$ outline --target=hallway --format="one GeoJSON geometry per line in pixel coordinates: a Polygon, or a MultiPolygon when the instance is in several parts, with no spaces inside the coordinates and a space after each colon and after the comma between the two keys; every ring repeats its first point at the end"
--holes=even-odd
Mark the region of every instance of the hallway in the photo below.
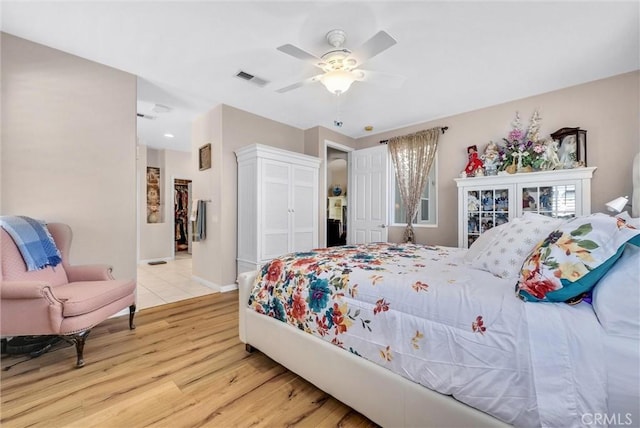
{"type": "Polygon", "coordinates": [[[137,272],[137,308],[138,310],[205,295],[215,293],[216,291],[191,279],[192,273],[192,260],[189,254],[181,255],[178,253],[175,260],[169,261],[165,264],[151,265],[146,264],[138,265],[137,272]]]}

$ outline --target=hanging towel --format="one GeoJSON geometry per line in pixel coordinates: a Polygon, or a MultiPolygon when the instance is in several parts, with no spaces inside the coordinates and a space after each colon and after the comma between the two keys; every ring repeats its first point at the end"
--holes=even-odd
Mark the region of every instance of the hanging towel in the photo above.
{"type": "Polygon", "coordinates": [[[21,254],[27,267],[27,271],[32,271],[42,269],[47,266],[56,266],[62,262],[61,254],[55,244],[53,238],[43,222],[24,216],[0,216],[0,224],[13,239],[21,254]]]}
{"type": "Polygon", "coordinates": [[[195,199],[192,201],[191,214],[189,219],[191,222],[195,222],[197,218],[197,208],[199,201],[199,199],[195,199]]]}
{"type": "Polygon", "coordinates": [[[202,200],[194,200],[195,216],[195,220],[193,220],[194,217],[192,213],[192,241],[197,242],[206,239],[206,202],[202,200]]]}

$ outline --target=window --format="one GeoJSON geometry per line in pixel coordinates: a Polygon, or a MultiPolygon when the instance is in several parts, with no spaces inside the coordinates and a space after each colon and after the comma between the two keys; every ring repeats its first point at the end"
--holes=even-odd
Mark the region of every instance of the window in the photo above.
{"type": "MultiPolygon", "coordinates": [[[[437,192],[436,188],[437,166],[437,158],[435,158],[430,170],[427,184],[423,192],[416,216],[413,223],[415,225],[437,225],[437,220],[436,216],[437,210],[437,192]]],[[[394,224],[401,224],[406,225],[406,216],[405,211],[402,205],[400,193],[396,183],[394,169],[390,167],[393,193],[391,200],[393,201],[392,214],[394,224]]]]}

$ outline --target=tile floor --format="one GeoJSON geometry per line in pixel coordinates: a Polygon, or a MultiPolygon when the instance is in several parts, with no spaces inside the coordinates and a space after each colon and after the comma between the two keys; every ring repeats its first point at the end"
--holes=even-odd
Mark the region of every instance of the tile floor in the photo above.
{"type": "Polygon", "coordinates": [[[137,310],[208,294],[215,293],[216,291],[191,279],[192,273],[192,261],[190,255],[183,255],[177,254],[175,260],[169,261],[165,264],[155,265],[142,264],[137,267],[137,310]]]}

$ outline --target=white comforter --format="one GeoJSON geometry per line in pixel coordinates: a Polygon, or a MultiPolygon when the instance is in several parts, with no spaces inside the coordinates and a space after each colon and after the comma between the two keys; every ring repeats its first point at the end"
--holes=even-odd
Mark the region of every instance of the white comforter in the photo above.
{"type": "Polygon", "coordinates": [[[590,306],[541,303],[524,303],[515,296],[513,280],[505,280],[464,265],[461,256],[465,250],[449,248],[380,243],[361,247],[349,247],[339,255],[332,249],[287,256],[264,268],[249,302],[257,311],[271,315],[372,361],[425,386],[455,398],[516,426],[580,426],[585,424],[584,414],[606,413],[606,375],[603,363],[601,329],[590,306]]]}

